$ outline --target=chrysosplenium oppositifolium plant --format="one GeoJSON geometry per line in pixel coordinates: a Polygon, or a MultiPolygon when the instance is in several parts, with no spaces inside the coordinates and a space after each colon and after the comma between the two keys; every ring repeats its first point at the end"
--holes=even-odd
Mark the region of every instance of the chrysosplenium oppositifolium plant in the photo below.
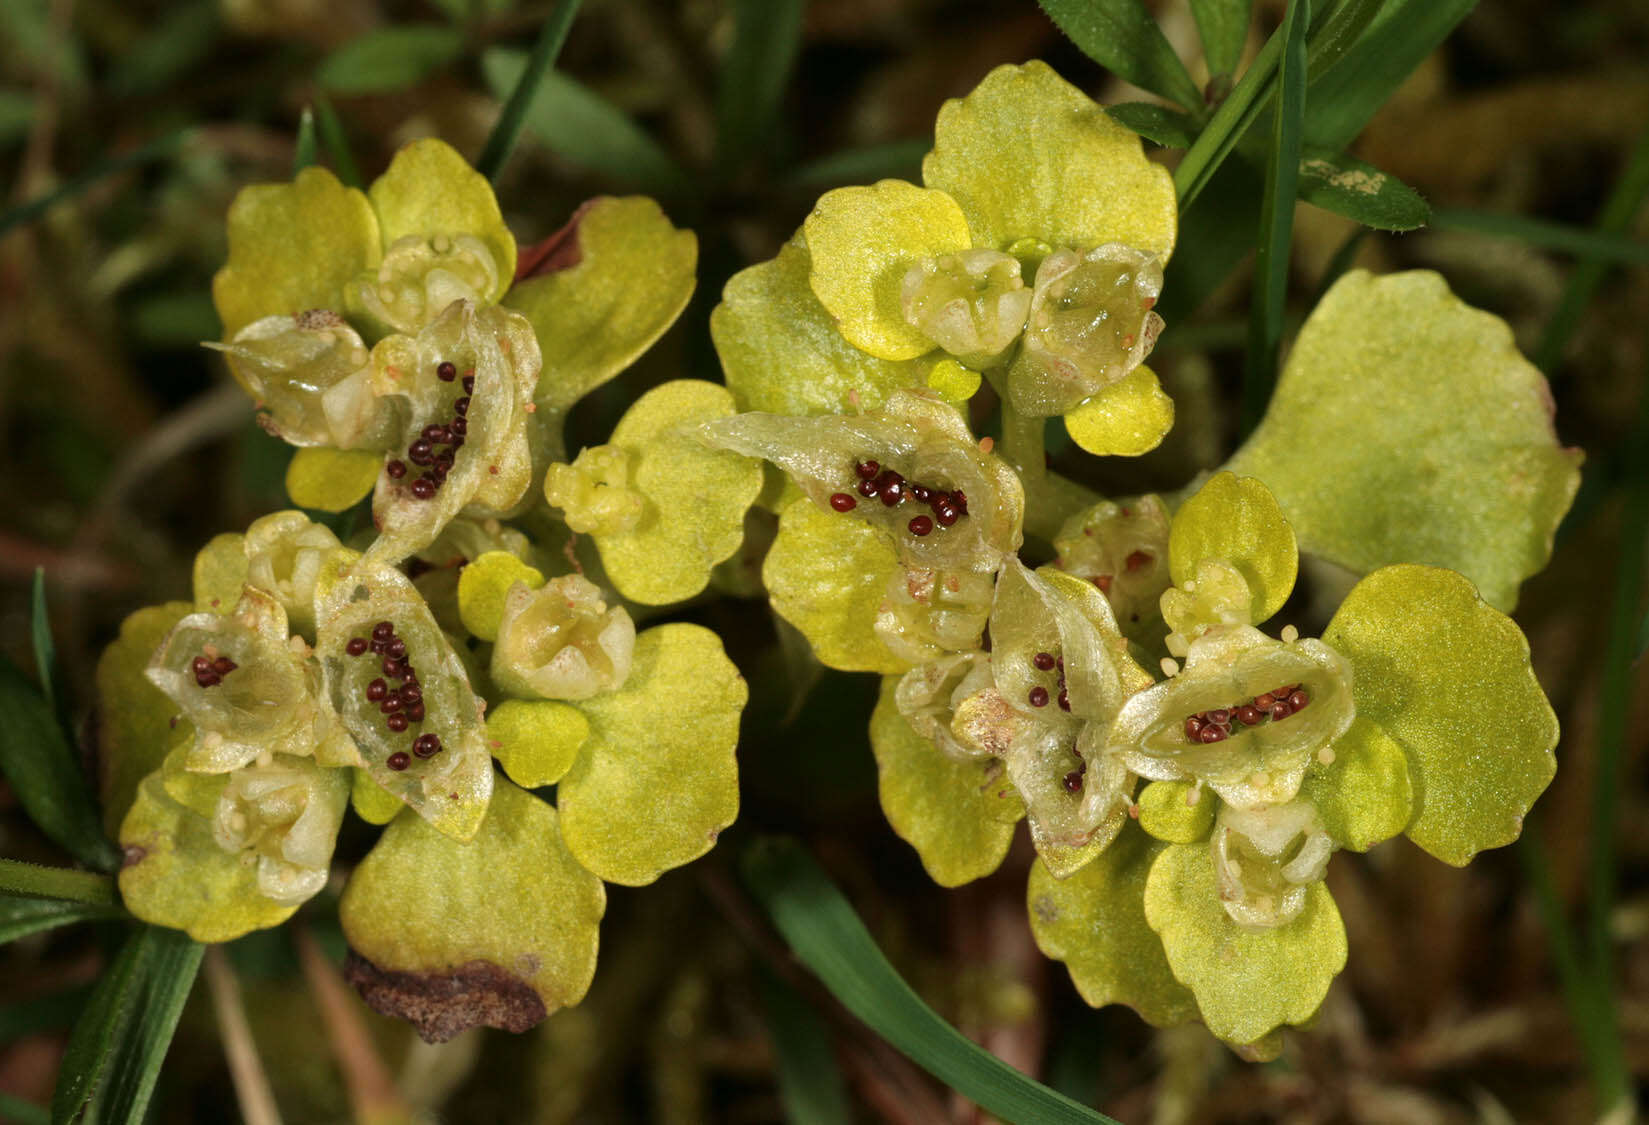
{"type": "Polygon", "coordinates": [[[140,918],[216,942],[280,923],[327,884],[335,840],[347,811],[386,829],[342,890],[351,979],[372,1004],[439,1040],[477,1022],[520,1030],[582,997],[593,977],[605,882],[640,885],[705,853],[738,811],[734,747],[747,688],[711,631],[680,622],[639,629],[625,602],[658,606],[696,596],[741,541],[743,517],[763,483],[760,463],[697,441],[696,426],[735,413],[731,393],[706,381],[671,381],[634,401],[607,443],[567,464],[561,429],[567,409],[642,353],[679,314],[692,290],[697,245],[645,198],[596,198],[546,243],[518,251],[487,182],[438,140],[406,146],[365,194],[312,167],[288,184],[247,187],[229,213],[230,256],[213,285],[229,371],[257,402],[265,429],[298,447],[286,483],[297,505],[337,513],[371,495],[372,528],[346,542],[299,510],[274,513],[206,545],[194,564],[194,599],[137,611],[99,663],[107,824],[126,850],[118,884],[127,907],[140,918]],[[600,563],[572,564],[571,531],[593,537],[600,563]],[[529,791],[555,785],[554,802],[529,791]]]}
{"type": "Polygon", "coordinates": [[[1578,455],[1556,444],[1546,386],[1498,319],[1463,305],[1434,273],[1349,274],[1332,287],[1301,329],[1264,420],[1227,465],[1175,494],[1103,499],[1046,469],[1042,436],[1055,415],[1081,449],[1098,456],[1137,456],[1162,441],[1174,409],[1145,360],[1164,325],[1154,309],[1177,230],[1172,182],[1132,135],[1042,64],[1002,67],[941,111],[920,186],[896,180],[828,192],[779,255],[732,278],[711,327],[739,413],[699,427],[712,445],[767,460],[789,476],[762,576],[775,611],[804,635],[825,665],[884,677],[870,727],[885,814],[940,884],[960,885],[997,869],[1022,818],[1039,854],[1027,888],[1031,928],[1091,1004],[1126,1003],[1158,1026],[1197,1019],[1246,1055],[1274,1055],[1282,1027],[1310,1019],[1347,957],[1345,931],[1323,876],[1336,849],[1364,850],[1401,833],[1449,864],[1512,841],[1553,772],[1557,726],[1509,612],[1521,580],[1542,567],[1578,481],[1578,455]],[[1294,587],[1301,549],[1359,575],[1319,638],[1275,619],[1294,587]],[[988,381],[1001,405],[999,442],[969,429],[974,397],[988,381]]]}

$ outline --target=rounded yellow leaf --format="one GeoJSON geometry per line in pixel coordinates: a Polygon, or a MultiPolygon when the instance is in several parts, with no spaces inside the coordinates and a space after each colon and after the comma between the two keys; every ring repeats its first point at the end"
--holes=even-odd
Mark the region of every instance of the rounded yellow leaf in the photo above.
{"type": "Polygon", "coordinates": [[[383,463],[383,454],[370,451],[350,451],[321,447],[297,449],[288,465],[285,481],[288,494],[294,504],[302,508],[330,512],[341,512],[351,507],[372,492],[383,463]]]}
{"type": "Polygon", "coordinates": [[[357,815],[370,824],[379,825],[389,824],[406,806],[398,797],[379,786],[366,769],[354,768],[351,795],[351,804],[357,815]]]}
{"type": "Polygon", "coordinates": [[[490,711],[485,722],[493,754],[513,781],[527,789],[556,784],[570,769],[590,733],[589,723],[576,707],[562,701],[507,699],[490,711]]]}
{"type": "Polygon", "coordinates": [[[460,616],[465,627],[473,636],[488,642],[496,641],[499,624],[504,608],[505,597],[513,585],[520,581],[530,589],[537,589],[545,584],[545,575],[505,550],[486,551],[460,570],[457,593],[460,616]]]}
{"type": "Polygon", "coordinates": [[[1139,456],[1157,447],[1173,426],[1175,414],[1173,400],[1162,390],[1156,375],[1143,364],[1125,377],[1101,390],[1064,415],[1065,426],[1073,441],[1088,453],[1101,456],[1139,456]]]}
{"type": "Polygon", "coordinates": [[[905,320],[901,292],[906,273],[924,258],[967,249],[974,245],[961,210],[945,192],[926,189],[898,180],[883,180],[874,185],[839,188],[823,195],[803,226],[812,262],[811,287],[825,309],[836,318],[841,335],[858,348],[884,360],[909,360],[934,349],[934,343],[905,320]]]}
{"type": "Polygon", "coordinates": [[[1253,599],[1249,624],[1263,623],[1279,610],[1293,588],[1297,576],[1298,554],[1293,531],[1270,489],[1258,480],[1223,471],[1210,479],[1174,514],[1169,537],[1170,571],[1175,585],[1184,588],[1194,577],[1197,563],[1204,559],[1222,559],[1234,565],[1248,583],[1253,599]]]}

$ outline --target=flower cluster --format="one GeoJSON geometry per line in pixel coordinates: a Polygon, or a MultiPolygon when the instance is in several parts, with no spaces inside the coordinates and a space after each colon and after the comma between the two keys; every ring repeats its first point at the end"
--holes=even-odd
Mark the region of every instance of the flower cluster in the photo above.
{"type": "Polygon", "coordinates": [[[351,949],[350,976],[370,1002],[439,1040],[477,1022],[520,1030],[582,997],[593,976],[605,882],[640,885],[705,853],[738,812],[735,741],[748,690],[711,631],[685,623],[638,630],[628,604],[664,604],[695,596],[742,540],[744,515],[763,483],[759,462],[703,446],[696,428],[735,409],[724,387],[684,379],[663,385],[632,405],[606,444],[566,464],[562,420],[576,400],[629,365],[678,315],[692,289],[695,245],[646,199],[594,199],[551,242],[557,253],[517,249],[488,184],[443,143],[409,144],[365,194],[312,167],[288,184],[247,187],[230,212],[230,258],[214,284],[229,371],[257,402],[263,427],[297,447],[286,481],[294,502],[313,511],[340,512],[371,496],[371,528],[347,541],[302,511],[279,512],[210,542],[195,560],[193,599],[137,612],[99,663],[105,802],[125,853],[120,892],[134,915],[217,942],[281,922],[331,882],[333,850],[348,809],[386,831],[343,883],[339,910],[351,949]],[[566,483],[599,464],[593,498],[566,483]],[[591,534],[600,557],[575,549],[579,532],[591,534]]]}
{"type": "Polygon", "coordinates": [[[1229,465],[1177,495],[1104,500],[1046,467],[1044,421],[1058,415],[1078,447],[1100,455],[1137,455],[1158,444],[1173,422],[1172,404],[1143,360],[1165,326],[1154,308],[1176,232],[1173,187],[1132,136],[1044,65],[1000,68],[940,114],[921,187],[897,181],[828,192],[779,256],[731,279],[711,326],[740,414],[701,425],[703,441],[783,468],[794,488],[772,502],[779,525],[762,574],[774,610],[802,632],[825,665],[884,676],[870,729],[887,817],[939,883],[957,886],[997,869],[1022,818],[1038,853],[1027,895],[1032,930],[1092,1004],[1127,1003],[1157,1025],[1196,1019],[1247,1055],[1275,1054],[1281,1028],[1310,1018],[1346,959],[1345,932],[1323,878],[1332,854],[1404,835],[1451,864],[1515,839],[1526,811],[1553,775],[1556,726],[1508,609],[1520,580],[1541,566],[1576,483],[1575,455],[1555,443],[1543,381],[1512,347],[1503,323],[1458,303],[1434,275],[1348,276],[1331,290],[1300,334],[1265,421],[1229,465]],[[1261,631],[1294,590],[1301,548],[1362,574],[1318,639],[1261,631]],[[995,407],[999,436],[977,437],[969,424],[995,407]],[[1490,435],[1465,421],[1497,402],[1490,435]]]}

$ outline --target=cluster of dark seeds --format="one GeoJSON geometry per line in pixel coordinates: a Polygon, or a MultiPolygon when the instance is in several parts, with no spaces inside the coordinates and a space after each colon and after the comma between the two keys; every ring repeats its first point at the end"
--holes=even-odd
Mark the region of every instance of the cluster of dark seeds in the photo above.
{"type": "MultiPolygon", "coordinates": [[[[381,658],[382,677],[373,679],[366,687],[366,700],[378,704],[388,730],[397,733],[405,732],[411,723],[422,723],[426,713],[420,683],[410,659],[405,641],[396,636],[392,622],[383,619],[372,626],[370,637],[354,636],[346,643],[345,650],[352,658],[370,653],[381,658]],[[396,681],[398,686],[390,687],[390,680],[396,681]]],[[[390,754],[386,762],[390,769],[399,771],[408,768],[414,755],[421,759],[431,758],[443,749],[439,736],[432,732],[423,732],[412,741],[411,752],[399,751],[390,754]]]]}
{"type": "MultiPolygon", "coordinates": [[[[1070,710],[1063,662],[1063,658],[1047,652],[1037,652],[1031,661],[1036,669],[1044,672],[1057,671],[1057,695],[1056,700],[1060,708],[1065,711],[1070,710]]],[[[1043,707],[1047,705],[1051,697],[1049,690],[1040,684],[1031,688],[1028,694],[1028,700],[1033,707],[1043,707]]]]}
{"type": "Polygon", "coordinates": [[[191,666],[197,685],[203,688],[207,688],[218,685],[224,676],[235,670],[238,666],[229,656],[210,654],[194,657],[191,666]]]}
{"type": "MultiPolygon", "coordinates": [[[[917,515],[908,521],[907,527],[916,536],[925,536],[933,532],[935,524],[946,529],[968,514],[967,499],[962,489],[947,490],[909,481],[895,470],[885,469],[875,460],[854,463],[854,471],[859,480],[857,487],[858,494],[866,499],[879,498],[886,507],[896,507],[908,498],[929,506],[933,515],[917,515]]],[[[857,500],[847,492],[837,492],[830,497],[830,504],[837,512],[846,512],[856,508],[857,500]]]]}
{"type": "Polygon", "coordinates": [[[1193,742],[1216,743],[1230,737],[1233,722],[1242,726],[1254,726],[1266,720],[1280,721],[1305,708],[1309,702],[1309,697],[1300,683],[1260,694],[1251,701],[1230,707],[1213,709],[1190,716],[1185,721],[1184,727],[1187,738],[1193,742]]]}
{"type": "MultiPolygon", "coordinates": [[[[465,444],[467,433],[467,414],[474,385],[474,374],[466,374],[461,382],[465,393],[453,402],[453,418],[444,423],[432,423],[425,426],[418,437],[409,446],[406,453],[407,460],[426,469],[410,486],[413,497],[426,501],[436,495],[452,468],[456,451],[465,444]]],[[[444,361],[437,366],[437,377],[444,382],[451,382],[457,378],[457,368],[451,361],[444,361]]],[[[386,471],[391,478],[400,479],[408,473],[406,461],[395,459],[387,462],[386,471]]]]}

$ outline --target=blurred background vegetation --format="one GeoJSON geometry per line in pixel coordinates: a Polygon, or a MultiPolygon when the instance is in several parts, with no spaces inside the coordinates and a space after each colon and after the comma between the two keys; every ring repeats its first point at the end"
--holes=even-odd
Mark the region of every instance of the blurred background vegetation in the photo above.
{"type": "MultiPolygon", "coordinates": [[[[1589,1120],[1598,1111],[1525,863],[1509,848],[1454,871],[1398,839],[1365,856],[1340,855],[1329,873],[1353,952],[1312,1033],[1293,1035],[1277,1063],[1243,1065],[1197,1027],[1157,1034],[1124,1008],[1092,1012],[1033,946],[1023,912],[1028,845],[990,879],[953,893],[936,889],[881,816],[864,728],[876,681],[811,669],[781,650],[762,602],[723,599],[681,613],[721,630],[754,688],[741,754],[744,816],[713,855],[640,891],[612,886],[600,967],[589,1000],[522,1037],[475,1031],[436,1049],[328,991],[324,956],[303,970],[293,932],[337,955],[336,895],[321,895],[288,928],[229,946],[251,1030],[286,1121],[394,1120],[428,1112],[452,1122],[777,1122],[796,1110],[798,1081],[814,1078],[822,1113],[843,1093],[847,1120],[974,1121],[977,1113],[853,1022],[789,957],[732,870],[740,842],[759,830],[800,834],[826,864],[904,976],[949,1020],[1018,1067],[1126,1122],[1479,1122],[1589,1120]],[[371,1047],[386,1071],[350,1061],[340,1067],[334,1043],[371,1047]]],[[[551,5],[530,0],[0,0],[0,303],[0,635],[9,658],[29,668],[29,582],[42,566],[71,713],[89,715],[96,655],[132,609],[187,594],[192,555],[210,536],[282,507],[286,448],[253,425],[250,405],[199,341],[218,337],[209,280],[224,257],[224,211],[241,185],[289,177],[302,114],[313,109],[323,163],[370,181],[404,141],[437,134],[472,156],[479,151],[551,5]],[[66,185],[84,187],[42,213],[14,209],[66,185]]],[[[1474,215],[1519,216],[1586,229],[1610,216],[1641,241],[1649,102],[1649,6],[1638,0],[1484,0],[1377,115],[1352,150],[1417,189],[1450,221],[1409,235],[1361,237],[1348,220],[1301,205],[1295,222],[1289,310],[1296,325],[1337,255],[1373,269],[1435,268],[1465,300],[1503,315],[1552,377],[1560,436],[1587,451],[1586,482],[1549,570],[1526,585],[1518,615],[1564,728],[1558,779],[1532,819],[1560,907],[1583,912],[1600,745],[1624,772],[1607,786],[1620,827],[1608,866],[1622,889],[1608,921],[1615,946],[1619,1043],[1633,1073],[1649,1072],[1649,800],[1641,606],[1645,432],[1637,419],[1649,368],[1649,270],[1601,270],[1529,240],[1467,230],[1474,215]],[[1569,284],[1579,268],[1600,278],[1590,294],[1569,284]],[[1611,602],[1618,559],[1634,571],[1611,602]]],[[[589,195],[649,193],[700,239],[700,288],[682,321],[639,365],[575,412],[570,447],[600,441],[639,389],[681,375],[718,379],[706,318],[731,273],[773,254],[825,188],[889,175],[915,179],[937,109],[1000,63],[1042,57],[1103,102],[1142,98],[1077,51],[1031,0],[813,0],[788,27],[790,5],[750,0],[587,0],[496,189],[520,243],[546,237],[589,195]],[[741,17],[766,49],[731,51],[741,17]]],[[[1177,431],[1145,461],[1079,470],[1107,492],[1176,487],[1234,446],[1249,295],[1247,266],[1169,322],[1153,363],[1180,404],[1177,431]]],[[[96,927],[57,931],[0,948],[0,1093],[47,1104],[66,1034],[112,946],[96,927]]],[[[197,988],[163,1073],[154,1121],[240,1120],[208,987],[197,988]]],[[[0,782],[0,854],[62,862],[0,782]]],[[[1196,28],[1185,0],[1151,5],[1200,82],[1196,28]]],[[[1250,54],[1282,18],[1282,0],[1258,0],[1250,54]]],[[[346,830],[339,859],[362,855],[371,834],[346,830]]]]}

